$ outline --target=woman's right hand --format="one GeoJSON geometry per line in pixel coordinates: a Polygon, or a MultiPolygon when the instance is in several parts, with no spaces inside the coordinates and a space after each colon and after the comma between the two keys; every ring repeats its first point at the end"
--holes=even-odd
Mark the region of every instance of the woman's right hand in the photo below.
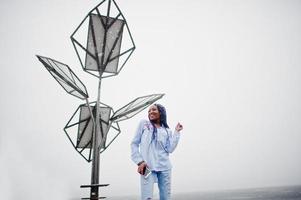
{"type": "Polygon", "coordinates": [[[145,162],[143,162],[138,166],[138,170],[137,170],[139,174],[144,175],[144,171],[147,165],[145,162]]]}

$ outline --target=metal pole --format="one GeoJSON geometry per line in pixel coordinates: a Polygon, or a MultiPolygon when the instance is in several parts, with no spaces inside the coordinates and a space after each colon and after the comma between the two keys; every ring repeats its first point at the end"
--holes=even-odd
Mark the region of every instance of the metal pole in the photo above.
{"type": "MultiPolygon", "coordinates": [[[[96,103],[96,122],[94,127],[94,131],[92,145],[93,150],[92,163],[91,183],[91,185],[95,185],[99,184],[99,164],[100,148],[99,150],[101,138],[100,119],[100,114],[99,116],[100,110],[100,95],[101,83],[101,79],[99,79],[98,91],[98,95],[96,103]]],[[[93,199],[98,199],[99,195],[99,190],[98,186],[91,186],[91,191],[90,198],[93,199]]]]}

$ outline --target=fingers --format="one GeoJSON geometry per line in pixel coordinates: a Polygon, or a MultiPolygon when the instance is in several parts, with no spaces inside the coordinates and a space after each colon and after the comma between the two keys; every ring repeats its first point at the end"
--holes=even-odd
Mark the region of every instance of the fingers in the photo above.
{"type": "Polygon", "coordinates": [[[145,166],[146,168],[146,163],[143,163],[138,166],[138,170],[137,170],[139,174],[143,175],[144,174],[145,166]]]}
{"type": "Polygon", "coordinates": [[[176,126],[176,131],[181,131],[183,128],[182,124],[178,123],[176,126]]]}
{"type": "Polygon", "coordinates": [[[178,127],[181,129],[183,129],[183,128],[182,124],[178,123],[178,127]]]}
{"type": "Polygon", "coordinates": [[[138,167],[138,170],[137,170],[139,174],[143,175],[141,174],[143,174],[143,169],[142,171],[140,167],[138,167]]]}

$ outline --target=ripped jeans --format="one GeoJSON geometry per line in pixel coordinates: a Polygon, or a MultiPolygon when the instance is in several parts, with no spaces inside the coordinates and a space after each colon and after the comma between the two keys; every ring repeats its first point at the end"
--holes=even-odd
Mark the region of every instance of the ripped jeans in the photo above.
{"type": "Polygon", "coordinates": [[[141,200],[149,200],[153,198],[153,189],[154,183],[158,183],[158,185],[160,200],[170,200],[171,194],[171,170],[167,170],[165,171],[152,171],[152,174],[146,178],[145,177],[141,175],[140,182],[141,186],[141,200]]]}

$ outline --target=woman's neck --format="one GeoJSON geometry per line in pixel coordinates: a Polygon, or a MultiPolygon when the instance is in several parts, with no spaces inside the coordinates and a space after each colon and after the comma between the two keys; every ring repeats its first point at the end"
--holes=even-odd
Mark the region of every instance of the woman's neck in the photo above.
{"type": "Polygon", "coordinates": [[[161,126],[161,124],[159,120],[155,121],[156,120],[151,120],[152,124],[157,128],[160,128],[161,126]]]}
{"type": "Polygon", "coordinates": [[[154,124],[156,128],[160,128],[161,126],[160,122],[155,122],[154,124]]]}

